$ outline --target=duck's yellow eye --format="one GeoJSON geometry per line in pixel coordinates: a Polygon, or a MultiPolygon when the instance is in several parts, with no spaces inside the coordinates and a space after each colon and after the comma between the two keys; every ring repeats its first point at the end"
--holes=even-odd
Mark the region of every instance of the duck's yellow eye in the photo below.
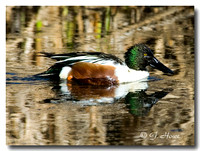
{"type": "Polygon", "coordinates": [[[145,56],[147,56],[146,52],[144,55],[145,56]]]}

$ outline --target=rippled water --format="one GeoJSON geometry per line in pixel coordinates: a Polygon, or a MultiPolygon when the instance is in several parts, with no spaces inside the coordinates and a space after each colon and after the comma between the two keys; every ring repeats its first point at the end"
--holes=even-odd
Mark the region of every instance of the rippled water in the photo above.
{"type": "Polygon", "coordinates": [[[6,88],[7,144],[10,145],[194,145],[194,11],[193,7],[6,7],[7,14],[6,19],[7,23],[6,56],[6,88]],[[48,80],[34,77],[33,75],[44,71],[54,64],[54,60],[38,56],[38,52],[64,53],[76,51],[99,51],[113,54],[123,59],[123,55],[127,48],[137,43],[145,43],[153,50],[156,57],[167,66],[175,72],[175,76],[170,76],[164,75],[159,71],[149,68],[150,74],[148,81],[138,82],[106,87],[67,84],[65,81],[55,82],[48,80]]]}

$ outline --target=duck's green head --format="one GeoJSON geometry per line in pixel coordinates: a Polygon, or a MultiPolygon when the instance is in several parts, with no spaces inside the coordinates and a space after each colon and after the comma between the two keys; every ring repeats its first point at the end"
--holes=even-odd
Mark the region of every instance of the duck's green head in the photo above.
{"type": "Polygon", "coordinates": [[[138,44],[129,48],[127,52],[125,54],[125,61],[128,67],[135,70],[146,70],[146,66],[148,66],[148,65],[159,70],[160,70],[165,73],[173,74],[175,73],[163,64],[157,59],[154,56],[150,48],[143,44],[138,44]]]}

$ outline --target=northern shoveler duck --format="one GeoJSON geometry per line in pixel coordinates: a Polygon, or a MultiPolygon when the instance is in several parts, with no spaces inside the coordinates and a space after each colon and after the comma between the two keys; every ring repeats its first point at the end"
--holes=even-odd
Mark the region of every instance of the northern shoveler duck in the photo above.
{"type": "Polygon", "coordinates": [[[117,57],[113,55],[100,52],[78,52],[63,54],[57,54],[43,53],[44,56],[57,60],[57,62],[46,71],[38,75],[45,76],[58,77],[61,79],[66,79],[69,81],[77,81],[84,84],[101,85],[113,85],[141,80],[146,78],[150,75],[146,69],[146,66],[150,66],[159,70],[165,73],[173,74],[173,71],[164,65],[157,59],[154,56],[151,49],[144,44],[136,44],[128,49],[125,55],[125,61],[123,61],[117,57]]]}

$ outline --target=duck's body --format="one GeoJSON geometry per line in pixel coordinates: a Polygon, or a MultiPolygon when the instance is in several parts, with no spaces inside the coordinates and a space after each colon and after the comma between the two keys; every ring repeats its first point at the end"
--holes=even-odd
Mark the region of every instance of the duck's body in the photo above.
{"type": "Polygon", "coordinates": [[[115,84],[131,82],[139,80],[145,78],[149,76],[149,73],[145,71],[137,71],[129,68],[124,64],[115,63],[117,64],[104,63],[102,64],[98,63],[84,62],[78,62],[73,65],[74,66],[68,67],[70,66],[63,67],[59,75],[61,79],[73,80],[73,79],[81,83],[86,83],[94,85],[115,85],[115,84]]]}
{"type": "Polygon", "coordinates": [[[131,82],[136,81],[147,78],[149,74],[146,69],[146,66],[149,65],[154,66],[152,67],[157,68],[166,73],[173,73],[173,72],[157,60],[153,55],[150,49],[143,44],[138,44],[128,49],[128,50],[125,54],[125,62],[113,55],[99,52],[80,52],[64,54],[57,54],[42,53],[47,57],[58,60],[55,64],[46,71],[39,76],[49,76],[58,77],[61,79],[66,79],[69,81],[76,81],[83,84],[102,85],[115,85],[115,84],[131,82]]]}

